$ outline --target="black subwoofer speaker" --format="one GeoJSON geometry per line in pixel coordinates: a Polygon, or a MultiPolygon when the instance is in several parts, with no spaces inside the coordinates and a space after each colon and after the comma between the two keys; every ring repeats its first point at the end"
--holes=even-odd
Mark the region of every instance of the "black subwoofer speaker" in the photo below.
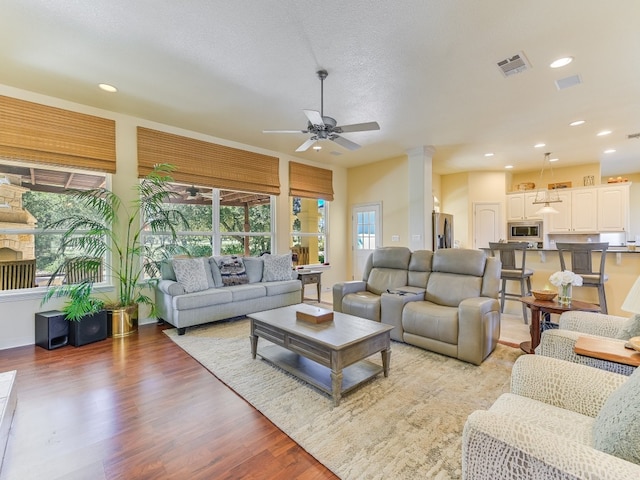
{"type": "Polygon", "coordinates": [[[98,341],[107,339],[107,315],[106,311],[101,311],[101,312],[88,316],[83,317],[81,321],[69,321],[69,343],[75,347],[98,341]]]}
{"type": "Polygon", "coordinates": [[[35,344],[41,347],[50,350],[64,346],[69,343],[69,326],[64,314],[59,311],[48,311],[35,313],[35,344]]]}

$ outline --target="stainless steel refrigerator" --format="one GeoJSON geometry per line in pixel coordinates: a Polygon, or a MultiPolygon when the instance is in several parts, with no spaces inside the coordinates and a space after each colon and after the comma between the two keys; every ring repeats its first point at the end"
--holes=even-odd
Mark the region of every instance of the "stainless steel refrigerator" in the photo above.
{"type": "Polygon", "coordinates": [[[434,251],[441,248],[453,248],[454,243],[453,232],[453,215],[444,213],[433,212],[433,239],[432,246],[434,251]]]}

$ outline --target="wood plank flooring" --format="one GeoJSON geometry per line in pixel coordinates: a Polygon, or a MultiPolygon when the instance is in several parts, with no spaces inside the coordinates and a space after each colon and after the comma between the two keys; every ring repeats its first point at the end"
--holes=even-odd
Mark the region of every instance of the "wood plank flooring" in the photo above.
{"type": "Polygon", "coordinates": [[[0,371],[17,369],[18,403],[0,480],[51,479],[79,480],[84,479],[286,479],[315,480],[337,478],[256,410],[221,382],[164,335],[161,326],[143,325],[137,334],[121,339],[110,339],[76,348],[69,346],[49,351],[33,345],[0,351],[0,371]]]}

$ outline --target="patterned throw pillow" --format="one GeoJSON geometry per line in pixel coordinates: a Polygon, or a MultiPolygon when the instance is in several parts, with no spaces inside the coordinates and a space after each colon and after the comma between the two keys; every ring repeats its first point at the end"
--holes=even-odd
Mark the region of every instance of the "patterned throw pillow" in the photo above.
{"type": "Polygon", "coordinates": [[[263,255],[264,263],[263,281],[269,281],[292,280],[292,266],[291,253],[287,254],[281,255],[273,255],[267,254],[263,255]]]}
{"type": "Polygon", "coordinates": [[[619,339],[628,340],[633,337],[640,336],[640,314],[636,314],[627,319],[624,323],[622,327],[616,336],[619,339]]]}
{"type": "Polygon", "coordinates": [[[204,264],[201,258],[190,258],[186,259],[173,259],[173,269],[175,272],[177,282],[178,282],[183,286],[186,293],[191,293],[206,290],[210,287],[209,286],[205,269],[204,264]]]}
{"type": "Polygon", "coordinates": [[[239,285],[249,283],[249,279],[246,273],[246,270],[242,258],[235,256],[231,256],[227,257],[221,257],[218,261],[218,265],[224,286],[239,285]]]}
{"type": "Polygon", "coordinates": [[[640,465],[640,400],[640,367],[628,378],[629,379],[611,394],[594,420],[593,429],[594,447],[599,450],[640,465]]]}

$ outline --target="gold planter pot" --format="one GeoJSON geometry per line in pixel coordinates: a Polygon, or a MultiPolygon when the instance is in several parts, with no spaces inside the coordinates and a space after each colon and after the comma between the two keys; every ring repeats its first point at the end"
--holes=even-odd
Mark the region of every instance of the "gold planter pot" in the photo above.
{"type": "Polygon", "coordinates": [[[109,336],[116,338],[128,336],[136,332],[138,328],[138,305],[131,306],[113,309],[108,310],[108,326],[110,330],[109,336]]]}

